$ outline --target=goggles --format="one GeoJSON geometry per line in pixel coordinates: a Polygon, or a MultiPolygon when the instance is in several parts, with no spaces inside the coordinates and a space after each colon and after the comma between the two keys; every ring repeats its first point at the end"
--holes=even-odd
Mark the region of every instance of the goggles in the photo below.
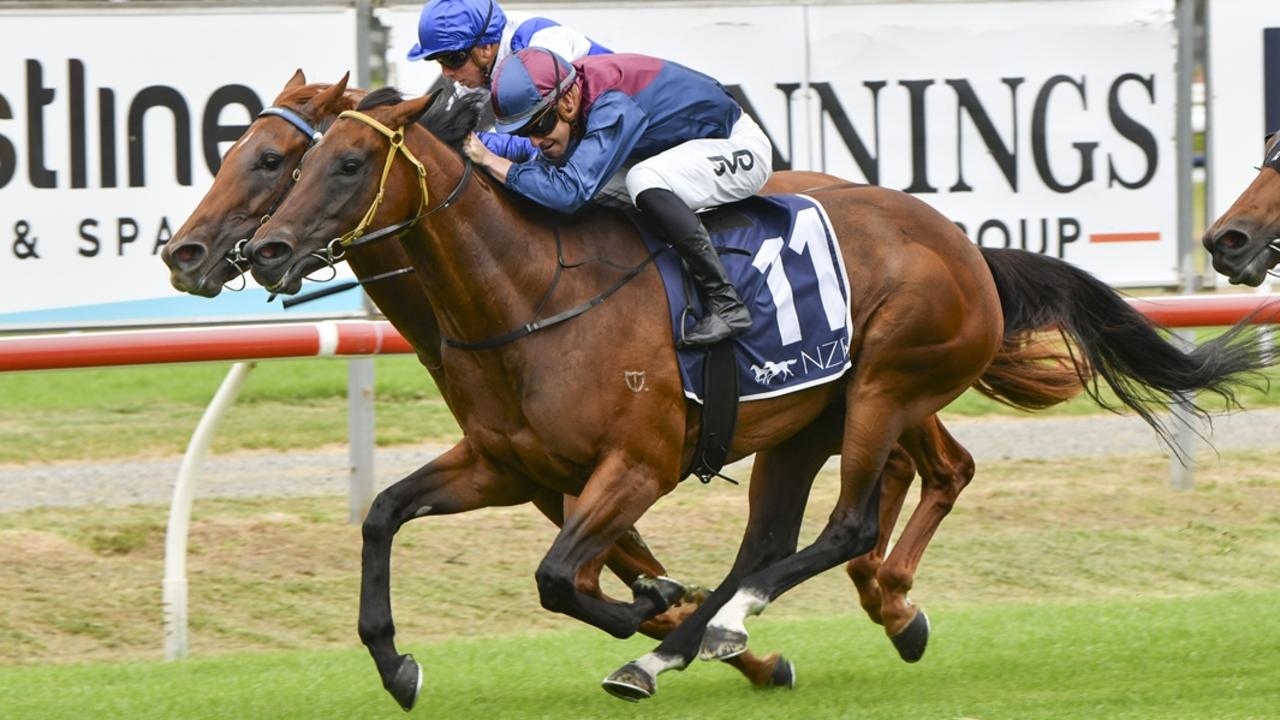
{"type": "Polygon", "coordinates": [[[533,118],[530,122],[513,132],[514,135],[521,137],[546,137],[554,130],[559,120],[559,116],[557,111],[558,101],[553,101],[540,113],[533,118]]]}
{"type": "Polygon", "coordinates": [[[427,59],[435,61],[445,68],[453,70],[459,69],[466,64],[470,57],[470,49],[464,50],[450,51],[438,54],[427,59]]]}

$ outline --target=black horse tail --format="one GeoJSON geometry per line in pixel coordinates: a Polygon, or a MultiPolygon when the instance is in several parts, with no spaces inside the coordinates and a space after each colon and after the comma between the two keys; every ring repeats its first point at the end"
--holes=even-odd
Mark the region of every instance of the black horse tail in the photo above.
{"type": "MultiPolygon", "coordinates": [[[[1075,388],[1083,388],[1098,404],[1117,413],[1121,409],[1100,394],[1098,379],[1107,384],[1120,404],[1133,410],[1172,446],[1171,435],[1165,421],[1154,413],[1184,399],[1195,414],[1205,418],[1210,413],[1196,401],[1195,392],[1207,391],[1221,397],[1227,409],[1240,408],[1235,393],[1241,387],[1262,387],[1265,383],[1259,372],[1269,364],[1250,330],[1250,316],[1212,340],[1186,352],[1165,338],[1158,326],[1132,307],[1104,282],[1060,259],[1022,250],[984,248],[980,249],[993,275],[1004,315],[1006,348],[1028,347],[1026,339],[1045,331],[1057,331],[1067,342],[1057,354],[1041,345],[1039,371],[1055,373],[1061,382],[1062,369],[1075,373],[1075,388]]],[[[1070,388],[1060,384],[1059,389],[1065,392],[1070,388]]]]}

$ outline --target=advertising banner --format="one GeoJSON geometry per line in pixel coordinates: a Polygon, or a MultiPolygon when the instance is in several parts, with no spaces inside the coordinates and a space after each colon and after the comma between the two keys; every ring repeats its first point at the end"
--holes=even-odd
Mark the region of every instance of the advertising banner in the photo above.
{"type": "MultiPolygon", "coordinates": [[[[245,293],[224,292],[215,300],[185,296],[172,289],[159,253],[207,191],[223,155],[261,108],[270,103],[298,67],[313,81],[331,82],[356,66],[355,12],[347,6],[318,4],[314,7],[209,9],[197,8],[0,11],[0,329],[81,326],[283,316],[279,303],[266,304],[266,293],[251,282],[245,293]]],[[[353,292],[300,308],[307,315],[360,310],[360,293],[353,292]]]]}
{"type": "MultiPolygon", "coordinates": [[[[1047,0],[1022,2],[757,4],[675,7],[668,5],[509,4],[512,11],[545,16],[581,31],[615,51],[653,54],[688,65],[725,82],[767,131],[775,144],[775,169],[812,169],[910,192],[960,224],[974,241],[987,246],[1023,248],[1064,258],[1116,286],[1177,285],[1175,130],[1177,36],[1173,0],[1047,0]]],[[[421,93],[440,75],[436,64],[404,59],[415,40],[420,5],[395,5],[378,15],[389,28],[388,79],[408,92],[421,93]]]]}

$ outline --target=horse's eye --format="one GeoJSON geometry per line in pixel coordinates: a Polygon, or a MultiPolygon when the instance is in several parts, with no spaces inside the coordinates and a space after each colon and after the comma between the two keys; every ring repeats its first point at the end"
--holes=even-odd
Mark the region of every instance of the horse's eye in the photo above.
{"type": "Polygon", "coordinates": [[[273,152],[264,152],[260,159],[260,165],[265,169],[271,171],[275,170],[279,168],[283,160],[282,156],[273,152]]]}
{"type": "Polygon", "coordinates": [[[353,175],[359,171],[361,164],[358,160],[349,158],[342,161],[340,165],[340,173],[347,175],[353,175]]]}

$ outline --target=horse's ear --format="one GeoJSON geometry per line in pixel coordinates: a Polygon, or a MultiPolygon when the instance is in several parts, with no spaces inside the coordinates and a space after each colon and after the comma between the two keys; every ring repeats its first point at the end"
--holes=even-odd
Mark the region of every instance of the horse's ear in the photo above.
{"type": "Polygon", "coordinates": [[[338,101],[344,96],[349,79],[349,71],[337,82],[317,94],[307,105],[319,114],[326,114],[325,111],[335,109],[338,101]]]}
{"type": "Polygon", "coordinates": [[[298,68],[290,79],[286,84],[282,92],[287,92],[301,86],[306,85],[306,80],[305,75],[302,69],[298,68]]]}
{"type": "Polygon", "coordinates": [[[396,106],[389,123],[390,127],[403,127],[416,123],[434,104],[442,93],[444,89],[437,89],[427,95],[403,102],[396,106]]]}
{"type": "Polygon", "coordinates": [[[282,103],[286,95],[297,88],[301,87],[306,84],[306,80],[305,75],[302,69],[298,68],[286,84],[273,102],[273,105],[278,105],[282,103]]]}

